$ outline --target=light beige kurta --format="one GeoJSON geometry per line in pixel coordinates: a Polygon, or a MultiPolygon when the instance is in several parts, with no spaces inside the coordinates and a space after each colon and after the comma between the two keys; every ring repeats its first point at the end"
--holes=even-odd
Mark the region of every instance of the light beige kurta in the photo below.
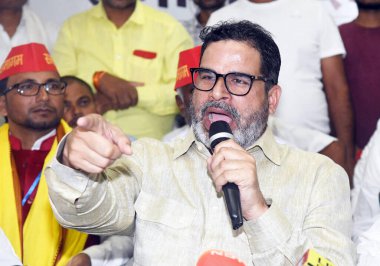
{"type": "Polygon", "coordinates": [[[295,265],[307,249],[313,247],[322,255],[338,265],[353,265],[355,254],[350,240],[351,220],[350,200],[348,178],[344,170],[326,157],[283,146],[276,143],[271,132],[267,130],[254,146],[247,150],[256,160],[260,187],[267,201],[271,205],[268,211],[256,221],[245,221],[243,226],[237,232],[232,229],[222,195],[216,193],[211,179],[207,173],[206,160],[210,155],[204,145],[195,141],[192,132],[183,140],[179,140],[169,145],[154,140],[146,139],[139,140],[133,143],[133,155],[120,158],[102,175],[94,176],[90,179],[79,172],[62,165],[56,159],[46,171],[51,200],[59,221],[66,226],[92,233],[118,233],[131,234],[135,229],[135,240],[134,259],[135,265],[185,265],[194,266],[203,252],[212,249],[219,249],[233,254],[249,265],[295,265]]]}

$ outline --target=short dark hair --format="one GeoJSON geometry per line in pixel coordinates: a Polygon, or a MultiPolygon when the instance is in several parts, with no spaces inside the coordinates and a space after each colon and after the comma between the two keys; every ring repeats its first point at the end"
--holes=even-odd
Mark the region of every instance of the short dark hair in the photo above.
{"type": "Polygon", "coordinates": [[[81,79],[75,76],[69,75],[68,75],[61,77],[61,80],[65,82],[69,85],[71,83],[76,82],[82,85],[88,89],[92,96],[94,96],[94,92],[92,91],[91,87],[88,83],[81,79]]]}
{"type": "Polygon", "coordinates": [[[7,86],[8,78],[3,78],[5,79],[0,80],[0,96],[2,96],[4,92],[7,88],[7,86]]]}
{"type": "Polygon", "coordinates": [[[278,79],[281,63],[281,58],[278,46],[274,41],[270,33],[259,25],[246,20],[243,20],[238,22],[230,21],[223,21],[213,26],[206,27],[200,32],[200,37],[203,42],[201,52],[201,60],[204,52],[210,43],[221,41],[231,40],[245,43],[254,48],[259,52],[261,61],[261,74],[270,80],[266,84],[266,89],[267,91],[274,85],[278,83],[278,79]]]}

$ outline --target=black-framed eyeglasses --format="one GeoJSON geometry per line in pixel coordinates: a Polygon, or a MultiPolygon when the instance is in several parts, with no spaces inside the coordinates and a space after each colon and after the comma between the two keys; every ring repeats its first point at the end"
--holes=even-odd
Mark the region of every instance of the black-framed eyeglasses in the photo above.
{"type": "Polygon", "coordinates": [[[37,83],[33,81],[26,81],[19,83],[15,84],[8,88],[3,92],[3,96],[4,95],[13,90],[16,90],[19,95],[26,96],[33,96],[37,95],[42,87],[43,87],[48,94],[53,95],[60,95],[64,93],[67,85],[67,83],[63,81],[59,81],[55,80],[53,81],[49,81],[45,83],[37,83]]]}
{"type": "Polygon", "coordinates": [[[225,74],[220,74],[212,70],[204,68],[190,68],[190,72],[192,73],[192,78],[193,84],[195,89],[202,91],[211,91],[214,87],[220,77],[222,77],[228,92],[233,95],[240,96],[244,96],[248,94],[251,88],[254,81],[259,80],[267,82],[272,80],[266,78],[262,76],[256,76],[238,72],[233,72],[225,74]]]}

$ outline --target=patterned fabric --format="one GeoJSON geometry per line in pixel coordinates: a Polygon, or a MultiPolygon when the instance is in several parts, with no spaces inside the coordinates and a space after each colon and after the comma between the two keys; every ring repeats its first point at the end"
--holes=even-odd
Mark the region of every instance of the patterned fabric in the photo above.
{"type": "MultiPolygon", "coordinates": [[[[79,228],[88,232],[130,234],[135,230],[135,242],[134,259],[135,265],[194,265],[203,252],[212,249],[218,249],[231,253],[249,265],[295,265],[307,249],[313,247],[322,255],[337,265],[353,265],[354,250],[350,239],[351,221],[350,195],[347,175],[343,169],[324,156],[291,148],[276,143],[269,128],[260,139],[248,151],[256,160],[260,188],[270,207],[257,221],[245,221],[242,228],[233,232],[222,195],[216,193],[211,179],[207,172],[206,160],[211,154],[203,144],[195,141],[192,131],[183,139],[179,139],[168,144],[148,139],[139,140],[133,143],[133,155],[122,157],[102,174],[89,178],[82,173],[62,165],[55,159],[46,170],[47,180],[54,210],[62,223],[72,228],[79,228]]],[[[62,151],[63,141],[58,152],[58,158],[62,151]]]]}

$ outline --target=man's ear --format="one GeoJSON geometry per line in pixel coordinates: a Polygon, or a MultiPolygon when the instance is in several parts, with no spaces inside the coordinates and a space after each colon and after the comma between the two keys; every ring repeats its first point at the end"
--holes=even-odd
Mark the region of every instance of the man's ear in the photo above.
{"type": "Polygon", "coordinates": [[[279,85],[275,85],[269,90],[268,94],[269,110],[270,115],[271,114],[274,114],[278,106],[281,94],[281,88],[279,85]]]}
{"type": "Polygon", "coordinates": [[[0,96],[0,116],[4,116],[3,117],[7,116],[7,111],[5,105],[5,96],[1,95],[3,96],[0,96]]]}

